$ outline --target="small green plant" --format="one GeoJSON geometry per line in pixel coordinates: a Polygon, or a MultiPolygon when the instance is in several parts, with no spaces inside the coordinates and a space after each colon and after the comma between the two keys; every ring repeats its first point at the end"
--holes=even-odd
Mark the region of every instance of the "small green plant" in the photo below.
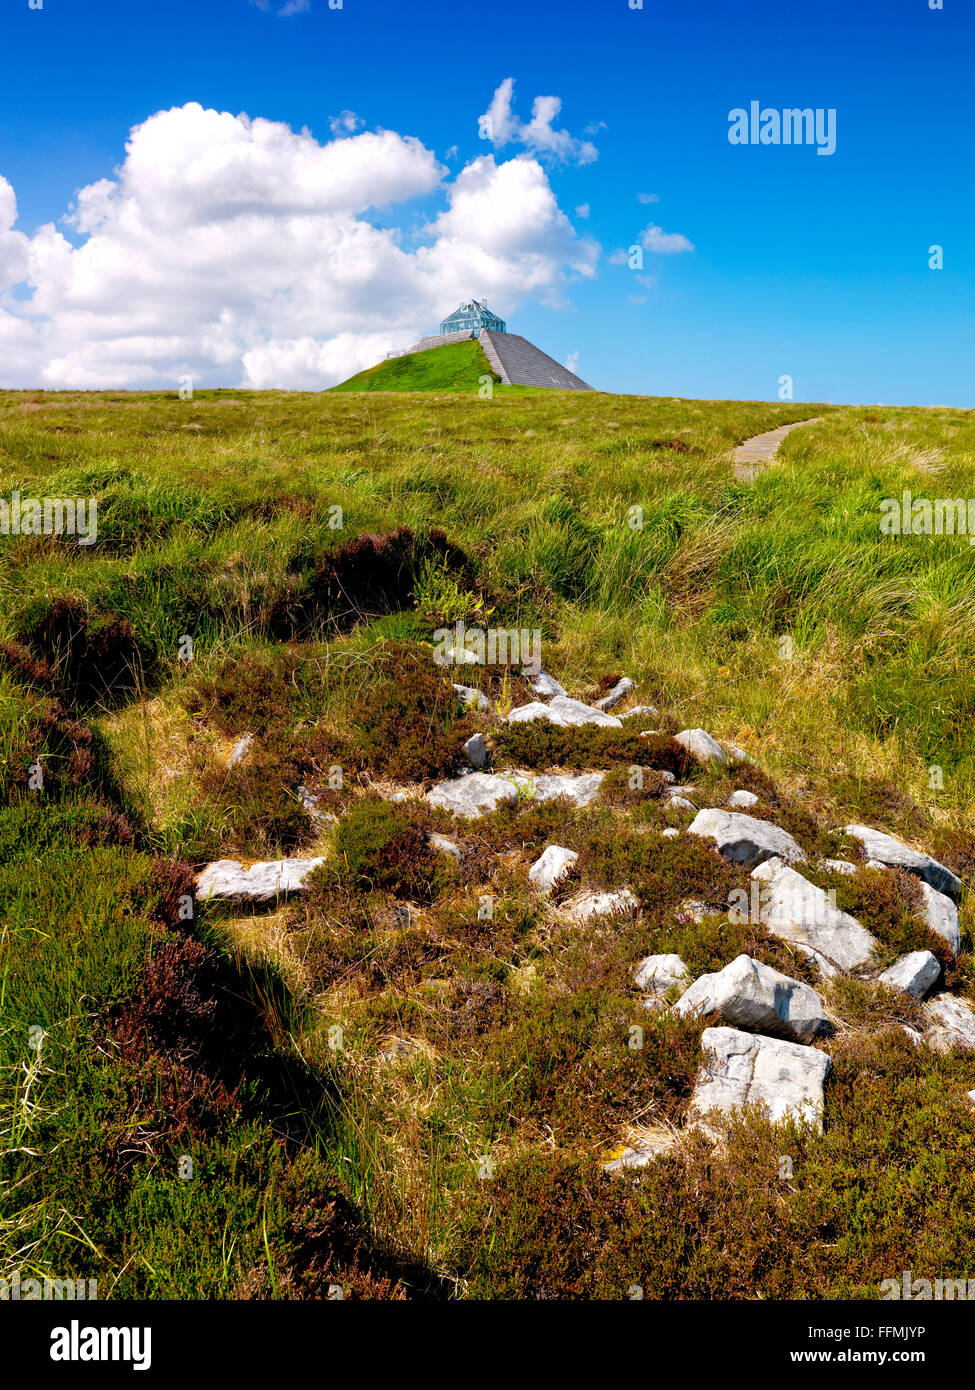
{"type": "Polygon", "coordinates": [[[476,623],[485,621],[494,610],[486,606],[484,597],[464,587],[458,578],[439,557],[431,556],[424,561],[414,588],[414,605],[422,619],[432,627],[449,627],[459,620],[476,623]]]}

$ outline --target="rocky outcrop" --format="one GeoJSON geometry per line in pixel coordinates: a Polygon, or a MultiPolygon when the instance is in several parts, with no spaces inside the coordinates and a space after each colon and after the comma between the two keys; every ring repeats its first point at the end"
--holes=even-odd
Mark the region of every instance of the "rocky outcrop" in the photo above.
{"type": "Polygon", "coordinates": [[[605,774],[601,772],[573,774],[547,774],[535,775],[521,770],[499,773],[474,772],[436,784],[425,796],[429,803],[460,816],[475,818],[492,811],[502,804],[514,804],[520,799],[542,802],[565,796],[578,806],[585,806],[597,796],[605,774]]]}
{"type": "Polygon", "coordinates": [[[763,884],[759,898],[760,921],[773,934],[806,947],[844,971],[854,971],[870,965],[877,945],[874,937],[853,917],[835,907],[827,894],[785,863],[773,860],[763,864],[753,871],[752,878],[763,884]]]}
{"type": "Polygon", "coordinates": [[[961,933],[958,909],[952,899],[922,880],[919,886],[922,894],[924,915],[929,929],[946,941],[953,955],[957,956],[961,948],[961,933]]]}
{"type": "Polygon", "coordinates": [[[773,1122],[790,1121],[821,1130],[824,1105],[824,1085],[830,1066],[830,1057],[816,1048],[772,1037],[747,1033],[728,1027],[707,1028],[701,1038],[706,1060],[695,1084],[690,1103],[690,1117],[713,1124],[715,1116],[727,1118],[736,1110],[749,1106],[763,1106],[773,1122]]]}
{"type": "Polygon", "coordinates": [[[781,973],[743,953],[718,973],[702,975],[687,989],[672,1011],[679,1017],[695,1017],[716,1014],[735,1027],[805,1043],[828,1030],[828,1026],[821,998],[811,987],[781,973]]]}
{"type": "Polygon", "coordinates": [[[462,746],[462,750],[467,760],[474,769],[483,769],[487,763],[487,751],[483,735],[476,733],[469,738],[462,746]]]}
{"type": "Polygon", "coordinates": [[[937,959],[931,952],[922,950],[905,955],[877,976],[877,981],[885,986],[905,992],[919,1000],[923,998],[937,981],[941,973],[941,968],[937,959]]]}
{"type": "Polygon", "coordinates": [[[703,729],[697,728],[684,730],[675,735],[675,741],[685,748],[692,758],[701,764],[713,763],[719,765],[728,765],[731,761],[730,756],[714,738],[703,729]]]}
{"type": "Polygon", "coordinates": [[[566,907],[568,912],[573,921],[584,922],[597,917],[617,915],[634,911],[639,907],[639,902],[627,887],[616,891],[600,892],[587,892],[580,895],[566,907]]]}
{"type": "Polygon", "coordinates": [[[701,810],[688,829],[688,833],[713,840],[719,853],[732,862],[751,867],[775,857],[792,862],[800,862],[806,859],[805,853],[790,834],[773,823],[741,813],[715,808],[701,810]]]}
{"type": "Polygon", "coordinates": [[[489,713],[494,709],[493,702],[482,692],[472,687],[454,683],[453,688],[461,702],[466,706],[482,712],[489,713]]]}
{"type": "Polygon", "coordinates": [[[426,798],[433,806],[449,811],[455,815],[473,819],[492,811],[502,804],[515,804],[519,795],[517,785],[508,779],[493,774],[476,772],[468,775],[443,782],[435,786],[427,793],[426,798]]]}
{"type": "Polygon", "coordinates": [[[859,824],[851,824],[843,827],[844,833],[859,841],[867,858],[889,867],[903,869],[916,875],[936,890],[957,899],[961,888],[961,881],[953,872],[927,854],[913,849],[890,835],[859,824]]]}

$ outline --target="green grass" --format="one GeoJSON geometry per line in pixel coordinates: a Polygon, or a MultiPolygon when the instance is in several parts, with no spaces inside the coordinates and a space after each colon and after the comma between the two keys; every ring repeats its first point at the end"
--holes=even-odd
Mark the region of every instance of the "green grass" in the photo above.
{"type": "MultiPolygon", "coordinates": [[[[879,535],[882,497],[968,496],[975,458],[972,412],[674,400],[503,390],[478,398],[479,348],[469,343],[467,377],[417,378],[453,347],[381,364],[386,396],[350,383],[335,393],[0,393],[2,493],[97,497],[99,544],[86,549],[48,538],[0,538],[0,642],[17,644],[0,669],[3,1218],[0,1267],[98,1278],[102,1296],[322,1295],[332,1279],[364,1297],[410,1294],[624,1296],[635,1281],[651,1296],[869,1297],[884,1276],[965,1273],[975,1266],[970,1160],[975,1124],[959,1097],[975,1085],[975,1060],[916,1053],[901,1045],[889,997],[839,990],[828,1001],[840,1022],[824,1135],[795,1138],[796,1180],[785,1192],[776,1174],[782,1136],[748,1126],[722,1166],[703,1153],[662,1164],[638,1187],[603,1180],[598,1163],[638,1126],[679,1121],[698,1060],[698,1027],[647,1018],[628,986],[633,963],[650,950],[680,951],[695,970],[714,969],[743,949],[811,982],[808,966],[758,929],[675,917],[681,898],[722,894],[736,877],[705,852],[648,851],[648,831],[687,820],[627,786],[629,738],[511,736],[512,756],[525,766],[616,766],[603,804],[578,813],[531,802],[466,827],[432,817],[466,852],[462,867],[430,862],[409,813],[371,808],[369,793],[442,775],[478,719],[461,713],[424,645],[444,623],[542,628],[544,665],[578,697],[596,697],[601,678],[626,672],[661,713],[646,764],[674,766],[673,731],[697,724],[749,748],[761,770],[695,776],[722,803],[733,786],[751,786],[810,850],[842,849],[835,827],[862,819],[921,843],[973,882],[975,809],[973,565],[968,538],[879,535]],[[329,866],[309,899],[253,912],[206,911],[185,923],[169,911],[164,861],[320,852],[329,866]],[[631,879],[643,913],[600,937],[549,919],[526,885],[526,866],[552,838],[581,852],[573,888],[631,879]],[[788,437],[775,466],[748,483],[735,479],[728,452],[742,438],[814,414],[825,419],[788,437]],[[201,1013],[215,1000],[246,1045],[193,1060],[201,1013]],[[68,653],[40,649],[59,611],[85,639],[68,653]],[[305,785],[340,827],[312,823],[298,803],[305,785]],[[258,736],[250,760],[229,770],[229,745],[245,731],[258,736]],[[415,1044],[394,1066],[376,1060],[392,1035],[415,1044]],[[630,1024],[646,1029],[641,1052],[626,1047],[630,1024]],[[187,1153],[200,1180],[177,1177],[187,1153]],[[28,787],[39,761],[45,790],[28,787]]],[[[830,885],[891,953],[926,942],[908,898],[863,876],[830,885]]],[[[514,671],[492,673],[491,696],[522,703],[528,692],[514,671]]],[[[949,983],[973,996],[969,895],[964,952],[949,983]]]]}
{"type": "Polygon", "coordinates": [[[492,370],[478,342],[470,340],[388,359],[355,375],[331,390],[336,391],[448,391],[477,390],[486,376],[494,384],[500,380],[492,370]]]}

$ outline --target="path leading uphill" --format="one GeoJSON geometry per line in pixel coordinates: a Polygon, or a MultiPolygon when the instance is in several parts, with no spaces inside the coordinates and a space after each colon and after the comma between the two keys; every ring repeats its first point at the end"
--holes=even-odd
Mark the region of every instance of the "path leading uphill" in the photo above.
{"type": "Polygon", "coordinates": [[[522,336],[482,329],[478,340],[492,369],[505,385],[529,385],[549,388],[593,391],[590,386],[568,369],[546,354],[522,336]]]}
{"type": "Polygon", "coordinates": [[[762,467],[773,460],[781,443],[790,432],[797,428],[819,422],[824,417],[813,417],[809,419],[788,424],[758,435],[745,441],[735,449],[733,456],[736,477],[745,481],[755,477],[762,467]]]}

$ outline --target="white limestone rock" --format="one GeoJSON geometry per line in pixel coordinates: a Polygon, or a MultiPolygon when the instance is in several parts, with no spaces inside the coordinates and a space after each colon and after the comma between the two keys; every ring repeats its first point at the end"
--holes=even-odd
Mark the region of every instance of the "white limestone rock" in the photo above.
{"type": "Polygon", "coordinates": [[[941,968],[937,959],[931,952],[924,950],[906,954],[877,976],[878,982],[892,988],[906,992],[916,999],[921,1000],[938,979],[941,973],[941,968]]]}
{"type": "Polygon", "coordinates": [[[833,979],[842,973],[832,962],[819,952],[805,944],[797,941],[791,943],[795,950],[812,962],[817,968],[822,976],[827,979],[833,979]]]}
{"type": "Polygon", "coordinates": [[[756,805],[759,800],[758,796],[754,793],[745,789],[740,789],[733,792],[727,801],[727,806],[732,809],[738,809],[745,808],[756,805]]]}
{"type": "Polygon", "coordinates": [[[719,743],[702,728],[683,730],[675,735],[675,741],[683,746],[694,759],[702,764],[713,763],[720,765],[728,765],[731,759],[719,743]]]}
{"type": "Polygon", "coordinates": [[[547,705],[537,701],[513,709],[508,716],[508,723],[524,722],[543,718],[562,727],[571,727],[591,723],[606,727],[621,728],[622,724],[619,719],[601,710],[564,696],[557,695],[547,705]]]}
{"type": "Polygon", "coordinates": [[[673,1131],[663,1131],[652,1140],[643,1141],[637,1147],[627,1147],[618,1158],[603,1165],[603,1171],[611,1175],[645,1168],[654,1162],[673,1153],[678,1143],[678,1134],[673,1131]]]}
{"type": "Polygon", "coordinates": [[[735,1027],[804,1043],[827,1031],[828,1025],[821,998],[811,987],[781,973],[743,953],[719,972],[703,975],[692,984],[673,1008],[673,1012],[680,1017],[704,1016],[715,1013],[735,1027]]]}
{"type": "Polygon", "coordinates": [[[575,851],[555,845],[549,845],[529,871],[529,878],[536,888],[545,893],[549,893],[556,884],[564,878],[578,859],[578,855],[575,851]]]}
{"type": "Polygon", "coordinates": [[[321,809],[319,797],[315,796],[302,784],[297,787],[297,796],[299,803],[318,828],[331,827],[338,824],[338,817],[332,813],[321,809]]]}
{"type": "Polygon", "coordinates": [[[463,753],[472,767],[476,769],[483,769],[487,762],[487,750],[482,734],[476,733],[469,738],[463,745],[463,753]]]}
{"type": "Polygon", "coordinates": [[[482,692],[472,687],[454,683],[453,688],[464,705],[483,712],[491,712],[494,708],[493,702],[482,692]]]}
{"type": "Polygon", "coordinates": [[[833,906],[827,894],[785,863],[773,860],[758,866],[752,873],[752,878],[766,883],[759,896],[759,914],[761,922],[773,934],[798,945],[809,947],[843,971],[855,971],[870,964],[876,947],[876,940],[855,918],[833,906]]]}
{"type": "Polygon", "coordinates": [[[507,778],[492,774],[476,772],[435,785],[425,796],[430,804],[447,810],[456,815],[474,819],[497,808],[500,804],[515,804],[519,797],[517,785],[507,778]]]}
{"type": "Polygon", "coordinates": [[[605,696],[595,702],[595,707],[604,711],[612,709],[634,690],[634,682],[629,678],[624,676],[613,686],[605,696]]]}
{"type": "Polygon", "coordinates": [[[303,888],[309,875],[326,860],[324,856],[307,859],[294,858],[255,863],[248,868],[238,861],[222,860],[210,863],[196,878],[197,896],[200,901],[219,900],[234,902],[264,902],[275,901],[303,888]]]}
{"type": "Polygon", "coordinates": [[[536,774],[519,771],[508,771],[501,775],[514,783],[528,799],[547,802],[563,795],[580,807],[587,805],[596,797],[606,774],[602,772],[571,774],[536,774]]]}
{"type": "Polygon", "coordinates": [[[695,1085],[690,1104],[690,1116],[702,1119],[715,1111],[726,1117],[744,1106],[763,1105],[773,1122],[788,1121],[821,1130],[824,1105],[824,1083],[830,1067],[830,1057],[816,1048],[776,1038],[748,1033],[727,1027],[706,1028],[701,1038],[706,1060],[695,1085]]]}
{"type": "Polygon", "coordinates": [[[953,1047],[965,1050],[975,1050],[975,1009],[967,1000],[945,993],[933,997],[922,1006],[928,1025],[924,1034],[925,1043],[943,1053],[953,1047]]]}
{"type": "Polygon", "coordinates": [[[448,838],[438,833],[430,833],[429,840],[431,846],[441,852],[449,855],[459,862],[463,860],[463,853],[460,847],[454,842],[448,838]]]}
{"type": "Polygon", "coordinates": [[[624,721],[637,717],[648,719],[656,719],[660,716],[657,708],[651,705],[640,705],[622,713],[619,717],[624,721]]]}
{"type": "Polygon", "coordinates": [[[713,840],[718,851],[730,861],[752,867],[775,856],[794,863],[804,861],[807,855],[789,833],[770,822],[743,813],[714,808],[700,810],[688,833],[713,840]]]}
{"type": "Polygon", "coordinates": [[[924,852],[916,851],[890,835],[859,824],[852,824],[844,827],[844,832],[860,842],[866,855],[888,867],[900,868],[915,874],[939,892],[957,899],[961,889],[961,881],[953,872],[924,852]]]}
{"type": "Polygon", "coordinates": [[[635,971],[634,980],[637,987],[653,996],[661,997],[667,994],[675,986],[686,988],[692,978],[685,964],[676,953],[650,955],[641,960],[635,971]]]}
{"type": "Polygon", "coordinates": [[[828,858],[823,861],[825,868],[835,873],[839,873],[846,876],[855,875],[857,871],[857,866],[850,861],[844,859],[828,858]]]}
{"type": "Polygon", "coordinates": [[[945,940],[956,958],[961,948],[961,930],[958,910],[953,900],[945,894],[932,887],[928,882],[922,880],[919,885],[923,900],[925,919],[930,930],[945,940]]]}
{"type": "Polygon", "coordinates": [[[559,682],[543,671],[531,672],[524,670],[522,674],[527,678],[530,687],[534,693],[546,698],[557,696],[567,697],[567,692],[559,682]]]}
{"type": "Polygon", "coordinates": [[[463,647],[451,646],[442,653],[441,664],[446,665],[478,665],[482,663],[482,658],[476,653],[463,647]]]}
{"type": "Polygon", "coordinates": [[[678,905],[675,914],[679,920],[691,920],[698,924],[704,921],[707,917],[722,916],[727,909],[713,905],[701,900],[688,898],[681,901],[678,905]]]}
{"type": "Polygon", "coordinates": [[[254,741],[254,735],[251,733],[246,733],[235,742],[231,750],[227,764],[228,768],[234,767],[244,759],[249,751],[254,741]]]}
{"type": "Polygon", "coordinates": [[[596,917],[618,915],[634,911],[639,907],[638,900],[627,887],[619,890],[607,892],[585,892],[566,906],[570,916],[576,922],[585,922],[596,917]]]}

